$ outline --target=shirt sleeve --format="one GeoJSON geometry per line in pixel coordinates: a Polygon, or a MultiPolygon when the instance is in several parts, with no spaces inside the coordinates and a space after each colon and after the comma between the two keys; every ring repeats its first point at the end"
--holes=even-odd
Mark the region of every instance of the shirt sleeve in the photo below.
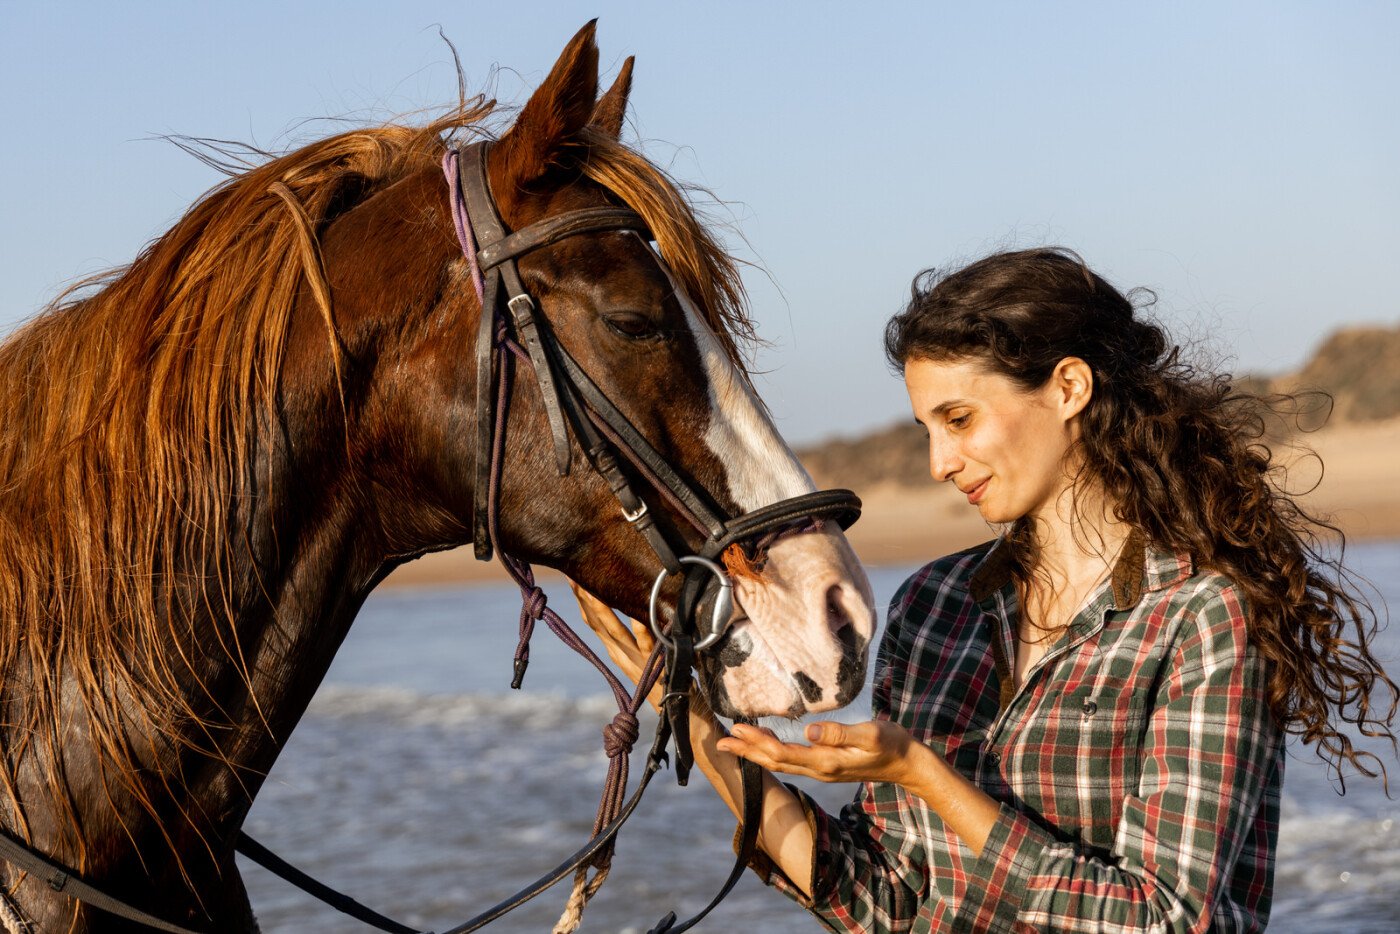
{"type": "Polygon", "coordinates": [[[972,873],[973,883],[958,909],[954,931],[1144,931],[1203,932],[1209,928],[1214,904],[1248,838],[1281,751],[1282,740],[1266,704],[1266,665],[1247,644],[1244,607],[1240,595],[1229,586],[1194,599],[1176,639],[1167,669],[1159,682],[1145,734],[1138,795],[1126,798],[1111,851],[1098,850],[1062,838],[1029,815],[1005,804],[972,873]]]}
{"type": "Polygon", "coordinates": [[[761,853],[750,863],[762,880],[809,910],[828,930],[842,934],[868,934],[872,932],[907,932],[913,924],[930,889],[922,841],[904,832],[906,822],[881,815],[889,810],[889,797],[900,793],[894,786],[862,784],[854,802],[842,809],[840,816],[830,815],[800,789],[788,786],[801,802],[814,836],[814,867],[808,890],[814,894],[808,898],[761,853]]]}
{"type": "MultiPolygon", "coordinates": [[[[890,784],[867,783],[860,785],[853,802],[834,817],[798,788],[788,785],[801,803],[814,837],[814,861],[812,877],[803,888],[813,894],[808,898],[760,852],[750,865],[764,881],[811,911],[829,930],[843,934],[909,931],[930,888],[923,840],[905,829],[918,825],[910,816],[906,792],[890,784]]],[[[885,632],[877,652],[872,688],[873,717],[889,719],[894,681],[908,657],[908,646],[902,630],[911,584],[907,581],[892,601],[885,632]]]]}

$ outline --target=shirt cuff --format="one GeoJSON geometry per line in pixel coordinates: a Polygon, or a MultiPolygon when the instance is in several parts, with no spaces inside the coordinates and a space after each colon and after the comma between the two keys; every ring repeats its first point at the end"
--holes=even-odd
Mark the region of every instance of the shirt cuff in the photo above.
{"type": "MultiPolygon", "coordinates": [[[[829,886],[832,861],[830,857],[831,817],[808,795],[790,784],[783,783],[797,798],[803,809],[806,820],[814,841],[812,874],[803,888],[795,885],[769,857],[762,849],[756,848],[748,864],[764,884],[773,887],[805,908],[811,908],[822,900],[816,897],[829,886]],[[812,895],[803,895],[803,889],[812,895]]],[[[732,845],[737,855],[741,844],[743,828],[741,824],[736,830],[732,845]]]]}
{"type": "Polygon", "coordinates": [[[977,889],[969,889],[964,909],[958,914],[974,920],[973,930],[1012,930],[1033,877],[1047,848],[1058,843],[1055,837],[1014,808],[1002,802],[997,820],[993,825],[972,873],[977,889]]]}

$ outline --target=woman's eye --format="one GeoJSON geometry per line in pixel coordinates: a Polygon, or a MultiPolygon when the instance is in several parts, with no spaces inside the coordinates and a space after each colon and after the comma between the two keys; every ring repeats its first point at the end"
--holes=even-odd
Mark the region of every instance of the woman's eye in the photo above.
{"type": "Polygon", "coordinates": [[[639,313],[614,313],[605,316],[604,321],[611,328],[624,336],[634,339],[639,339],[651,337],[659,333],[652,319],[647,316],[639,313]]]}
{"type": "Polygon", "coordinates": [[[970,414],[963,414],[949,419],[948,424],[954,428],[961,428],[966,427],[970,420],[970,414]]]}

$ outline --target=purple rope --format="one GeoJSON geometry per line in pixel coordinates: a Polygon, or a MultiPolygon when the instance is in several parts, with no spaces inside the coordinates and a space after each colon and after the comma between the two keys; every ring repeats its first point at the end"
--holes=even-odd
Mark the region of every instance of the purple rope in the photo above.
{"type": "Polygon", "coordinates": [[[454,225],[463,254],[468,261],[474,287],[480,303],[484,304],[484,281],[476,256],[477,252],[474,237],[460,189],[460,180],[458,170],[458,155],[456,150],[449,148],[443,157],[442,166],[449,185],[454,225]]]}

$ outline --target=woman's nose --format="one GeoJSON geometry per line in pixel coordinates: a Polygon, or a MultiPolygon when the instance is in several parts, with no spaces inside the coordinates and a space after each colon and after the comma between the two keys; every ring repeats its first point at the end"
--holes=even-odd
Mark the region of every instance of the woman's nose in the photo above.
{"type": "Polygon", "coordinates": [[[949,480],[962,466],[962,462],[952,444],[945,440],[940,440],[930,437],[930,474],[935,481],[942,482],[949,480]]]}

